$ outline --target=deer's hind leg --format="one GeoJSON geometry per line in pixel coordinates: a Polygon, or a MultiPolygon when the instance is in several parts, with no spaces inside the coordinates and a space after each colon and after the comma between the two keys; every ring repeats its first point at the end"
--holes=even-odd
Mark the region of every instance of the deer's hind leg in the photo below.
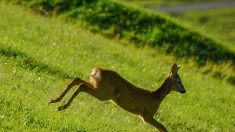
{"type": "Polygon", "coordinates": [[[82,84],[79,85],[77,89],[69,100],[66,104],[61,106],[57,108],[58,111],[63,110],[67,108],[68,108],[68,107],[77,95],[82,91],[86,92],[92,95],[93,94],[97,91],[92,87],[88,85],[82,83],[82,84]]]}
{"type": "Polygon", "coordinates": [[[82,84],[82,83],[86,84],[87,82],[79,78],[76,78],[72,80],[67,86],[61,94],[56,98],[49,101],[49,103],[55,103],[61,101],[66,94],[73,86],[82,84]]]}

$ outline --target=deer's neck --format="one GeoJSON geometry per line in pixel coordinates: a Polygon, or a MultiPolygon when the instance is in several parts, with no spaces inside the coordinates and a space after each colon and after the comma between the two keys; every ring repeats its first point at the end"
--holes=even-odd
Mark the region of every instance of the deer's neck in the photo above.
{"type": "Polygon", "coordinates": [[[159,104],[163,101],[166,96],[170,93],[170,86],[171,88],[169,81],[169,79],[167,78],[160,87],[161,88],[159,88],[155,91],[154,92],[155,97],[159,100],[159,104]]]}

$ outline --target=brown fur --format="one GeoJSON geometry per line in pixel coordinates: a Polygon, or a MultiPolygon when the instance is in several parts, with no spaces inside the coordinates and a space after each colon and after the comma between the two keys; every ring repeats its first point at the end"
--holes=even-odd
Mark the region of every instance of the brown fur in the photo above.
{"type": "Polygon", "coordinates": [[[182,93],[186,92],[180,80],[180,78],[177,72],[179,68],[175,63],[171,69],[169,74],[163,83],[160,88],[155,91],[150,91],[139,88],[129,82],[114,71],[98,68],[94,68],[91,73],[91,77],[89,81],[84,81],[80,78],[76,78],[69,83],[67,87],[64,91],[59,97],[49,102],[52,103],[59,102],[71,88],[75,85],[79,86],[76,91],[65,105],[61,106],[56,109],[59,111],[65,109],[69,106],[75,97],[82,91],[87,93],[93,96],[102,101],[109,100],[111,99],[113,102],[122,108],[134,114],[138,115],[143,118],[144,121],[152,125],[160,131],[167,131],[165,127],[160,123],[153,118],[161,103],[166,96],[172,91],[177,91],[182,93]]]}

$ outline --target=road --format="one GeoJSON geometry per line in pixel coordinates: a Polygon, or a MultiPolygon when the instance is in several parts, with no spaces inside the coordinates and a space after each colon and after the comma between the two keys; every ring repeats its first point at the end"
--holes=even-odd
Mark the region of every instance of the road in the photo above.
{"type": "Polygon", "coordinates": [[[154,6],[148,6],[147,8],[154,10],[160,11],[168,13],[179,13],[189,11],[206,10],[210,9],[227,8],[235,8],[235,1],[229,1],[225,2],[226,1],[222,2],[218,2],[202,3],[187,4],[183,5],[169,6],[156,7],[154,6]]]}

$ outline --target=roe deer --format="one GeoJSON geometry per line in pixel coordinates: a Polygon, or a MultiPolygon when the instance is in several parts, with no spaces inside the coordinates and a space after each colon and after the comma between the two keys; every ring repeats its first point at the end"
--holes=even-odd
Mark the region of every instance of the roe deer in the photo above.
{"type": "Polygon", "coordinates": [[[65,105],[61,106],[57,108],[58,111],[66,109],[71,103],[76,96],[82,91],[87,93],[93,96],[102,101],[107,100],[111,100],[119,106],[124,109],[143,118],[144,121],[152,125],[160,131],[167,131],[165,127],[160,123],[154,119],[154,115],[158,109],[161,103],[168,94],[172,91],[177,91],[181,93],[185,93],[186,92],[182,83],[180,77],[177,72],[180,67],[174,64],[171,69],[169,74],[163,83],[158,89],[154,91],[150,91],[139,88],[129,82],[123,78],[117,73],[114,71],[97,68],[92,69],[90,81],[85,81],[79,78],[76,78],[69,83],[67,87],[58,98],[50,101],[50,103],[55,103],[60,101],[70,89],[72,87],[75,85],[79,85],[76,91],[65,105]]]}

